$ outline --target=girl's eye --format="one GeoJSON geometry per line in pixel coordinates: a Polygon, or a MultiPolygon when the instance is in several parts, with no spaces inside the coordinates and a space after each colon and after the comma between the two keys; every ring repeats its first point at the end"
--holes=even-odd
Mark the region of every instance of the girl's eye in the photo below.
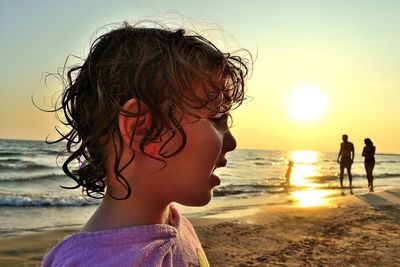
{"type": "Polygon", "coordinates": [[[212,117],[208,119],[216,126],[216,127],[226,129],[228,128],[228,116],[227,114],[223,114],[223,115],[215,117],[212,117]]]}

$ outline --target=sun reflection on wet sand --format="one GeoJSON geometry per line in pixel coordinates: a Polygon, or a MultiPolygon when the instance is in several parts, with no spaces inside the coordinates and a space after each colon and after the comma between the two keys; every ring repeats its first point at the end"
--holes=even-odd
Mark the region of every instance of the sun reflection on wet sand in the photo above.
{"type": "Polygon", "coordinates": [[[289,159],[294,162],[291,173],[290,178],[290,185],[294,187],[295,191],[290,192],[290,197],[293,202],[302,207],[306,207],[326,205],[328,204],[326,197],[332,193],[328,190],[320,190],[321,185],[318,184],[313,181],[313,177],[317,177],[322,175],[320,170],[321,166],[318,164],[322,158],[322,154],[318,152],[314,151],[291,151],[288,155],[289,159]],[[297,189],[299,187],[302,189],[297,189]]]}

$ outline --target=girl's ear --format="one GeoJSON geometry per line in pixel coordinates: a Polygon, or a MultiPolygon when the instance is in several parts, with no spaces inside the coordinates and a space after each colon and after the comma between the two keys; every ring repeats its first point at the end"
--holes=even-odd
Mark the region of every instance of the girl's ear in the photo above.
{"type": "Polygon", "coordinates": [[[127,101],[122,107],[123,111],[120,112],[119,117],[119,127],[122,137],[122,139],[126,146],[130,147],[136,150],[138,149],[138,141],[140,141],[150,127],[151,125],[151,114],[148,109],[147,105],[140,101],[134,98],[127,101]],[[129,113],[136,114],[135,116],[129,114],[129,113]]]}

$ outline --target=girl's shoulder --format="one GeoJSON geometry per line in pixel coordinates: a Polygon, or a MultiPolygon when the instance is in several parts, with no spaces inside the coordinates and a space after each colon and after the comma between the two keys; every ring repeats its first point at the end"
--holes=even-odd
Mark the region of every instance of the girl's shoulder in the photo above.
{"type": "MultiPolygon", "coordinates": [[[[184,251],[189,245],[193,246],[192,251],[201,246],[199,242],[192,226],[186,218],[180,216],[177,210],[172,206],[170,216],[170,225],[166,224],[157,224],[136,226],[124,228],[94,232],[84,232],[72,234],[67,236],[61,241],[44,257],[42,266],[135,266],[135,262],[146,262],[147,266],[160,266],[160,264],[166,256],[174,257],[174,255],[170,255],[172,246],[176,245],[179,249],[184,251]]],[[[193,252],[189,252],[186,258],[194,259],[193,252]]]]}
{"type": "Polygon", "coordinates": [[[73,234],[67,236],[54,247],[44,258],[42,266],[58,266],[61,262],[63,266],[124,266],[127,262],[120,262],[121,259],[128,258],[130,262],[134,262],[146,255],[144,251],[148,254],[154,255],[153,250],[156,251],[157,246],[161,244],[166,247],[169,247],[176,242],[175,240],[178,234],[177,229],[168,225],[144,225],[140,226],[95,232],[86,232],[73,234]],[[142,249],[146,246],[146,250],[142,249]]]}

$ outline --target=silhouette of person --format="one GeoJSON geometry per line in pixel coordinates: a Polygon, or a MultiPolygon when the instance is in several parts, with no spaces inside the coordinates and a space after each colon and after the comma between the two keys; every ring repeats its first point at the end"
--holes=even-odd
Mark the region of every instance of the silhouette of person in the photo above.
{"type": "Polygon", "coordinates": [[[292,169],[294,163],[291,159],[288,163],[288,167],[287,171],[285,175],[286,181],[286,185],[288,186],[290,185],[290,181],[292,169]]]}
{"type": "Polygon", "coordinates": [[[365,138],[367,139],[364,139],[365,147],[363,148],[362,155],[364,158],[364,164],[367,176],[368,182],[368,187],[372,192],[373,190],[373,171],[375,164],[375,157],[374,157],[376,149],[372,142],[369,138],[365,138]]]}
{"type": "Polygon", "coordinates": [[[349,180],[349,184],[351,188],[352,184],[352,182],[351,165],[353,164],[354,156],[354,144],[348,141],[348,137],[345,133],[342,137],[343,142],[341,144],[340,149],[337,160],[340,165],[340,185],[343,189],[343,181],[344,169],[346,168],[349,180]]]}

